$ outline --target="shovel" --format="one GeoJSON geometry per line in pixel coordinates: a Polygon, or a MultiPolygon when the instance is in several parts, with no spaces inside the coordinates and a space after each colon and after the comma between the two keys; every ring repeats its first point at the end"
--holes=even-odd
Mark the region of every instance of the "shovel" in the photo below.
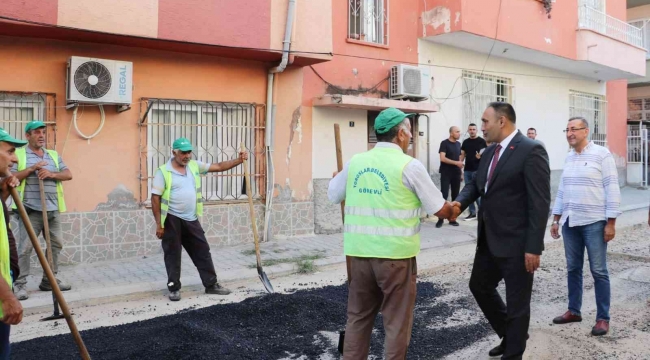
{"type": "MultiPolygon", "coordinates": [[[[337,161],[337,167],[339,173],[343,170],[342,150],[340,134],[340,129],[339,124],[334,124],[335,138],[336,155],[337,161]]],[[[339,332],[339,339],[338,350],[340,354],[343,354],[344,346],[345,330],[339,332]]],[[[346,255],[346,268],[347,272],[348,286],[350,285],[351,277],[350,269],[351,265],[350,262],[350,258],[346,255]]],[[[341,201],[341,208],[342,224],[344,227],[345,211],[345,201],[341,201]]]]}
{"type": "Polygon", "coordinates": [[[42,251],[36,234],[34,231],[26,211],[23,205],[16,189],[12,187],[9,187],[11,195],[16,206],[25,228],[29,236],[31,242],[35,250],[40,263],[47,277],[51,284],[54,293],[58,301],[61,305],[61,309],[73,336],[74,340],[78,347],[82,360],[90,360],[91,358],[68,308],[67,304],[59,287],[55,277],[42,251]]]}
{"type": "MultiPolygon", "coordinates": [[[[244,182],[246,183],[246,193],[248,200],[254,238],[256,255],[257,267],[258,275],[266,290],[270,293],[274,292],[273,288],[266,274],[262,269],[260,253],[259,240],[252,196],[250,176],[247,164],[247,159],[243,163],[245,174],[244,182]]],[[[241,146],[241,152],[245,151],[244,143],[242,141],[241,146]]]]}
{"type": "MultiPolygon", "coordinates": [[[[51,244],[47,211],[43,180],[39,178],[39,184],[41,200],[42,211],[44,228],[43,232],[44,232],[46,243],[47,248],[46,250],[47,258],[50,268],[53,269],[53,260],[51,244]]],[[[53,289],[52,291],[53,305],[54,309],[53,311],[53,315],[41,319],[40,321],[47,321],[61,319],[65,316],[60,312],[58,303],[53,289]]]]}

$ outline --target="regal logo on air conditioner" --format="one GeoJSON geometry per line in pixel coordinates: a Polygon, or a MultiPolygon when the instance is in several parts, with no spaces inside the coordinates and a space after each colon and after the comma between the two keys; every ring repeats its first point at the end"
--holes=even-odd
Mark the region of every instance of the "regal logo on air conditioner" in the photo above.
{"type": "Polygon", "coordinates": [[[73,103],[78,103],[127,105],[132,103],[132,85],[133,63],[125,61],[80,57],[73,56],[69,58],[67,66],[66,89],[66,99],[68,104],[73,103]]]}

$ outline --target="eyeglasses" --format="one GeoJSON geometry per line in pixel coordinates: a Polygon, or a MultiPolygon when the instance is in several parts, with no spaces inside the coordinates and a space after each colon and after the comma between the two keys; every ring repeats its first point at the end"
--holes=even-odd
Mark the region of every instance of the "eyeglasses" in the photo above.
{"type": "Polygon", "coordinates": [[[578,131],[579,130],[583,130],[587,128],[585,127],[581,127],[583,128],[578,128],[564,129],[563,132],[566,133],[574,133],[578,131]]]}

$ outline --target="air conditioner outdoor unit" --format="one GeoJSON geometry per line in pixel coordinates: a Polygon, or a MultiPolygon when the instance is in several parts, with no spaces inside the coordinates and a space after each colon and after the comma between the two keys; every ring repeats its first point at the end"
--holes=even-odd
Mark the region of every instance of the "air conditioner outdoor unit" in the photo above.
{"type": "Polygon", "coordinates": [[[124,61],[89,58],[73,56],[69,58],[67,66],[66,89],[66,99],[68,104],[75,103],[84,103],[110,105],[129,105],[132,101],[132,83],[133,63],[124,61]]]}
{"type": "Polygon", "coordinates": [[[428,99],[431,85],[431,77],[428,69],[404,64],[400,64],[392,67],[390,72],[389,97],[393,99],[407,99],[419,101],[428,99]]]}

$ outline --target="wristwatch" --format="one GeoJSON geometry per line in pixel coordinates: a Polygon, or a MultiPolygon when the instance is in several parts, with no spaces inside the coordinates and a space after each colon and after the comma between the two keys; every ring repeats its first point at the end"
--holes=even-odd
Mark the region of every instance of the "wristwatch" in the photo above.
{"type": "Polygon", "coordinates": [[[556,224],[559,225],[559,221],[558,220],[554,220],[552,223],[552,224],[556,224]]]}

